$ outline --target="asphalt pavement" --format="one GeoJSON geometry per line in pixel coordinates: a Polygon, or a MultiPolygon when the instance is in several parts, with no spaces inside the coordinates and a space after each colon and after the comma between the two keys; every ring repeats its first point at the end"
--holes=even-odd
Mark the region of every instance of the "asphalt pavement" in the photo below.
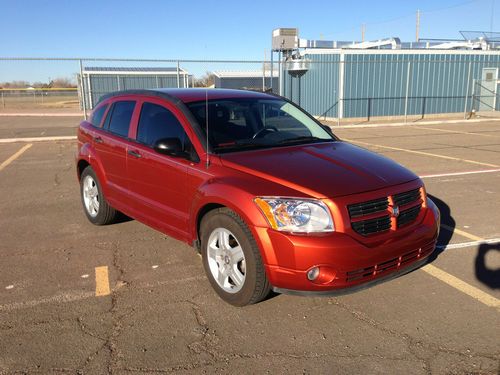
{"type": "MultiPolygon", "coordinates": [[[[334,130],[341,138],[383,154],[408,167],[424,178],[428,192],[440,207],[443,221],[438,250],[430,265],[399,278],[353,294],[339,297],[299,297],[278,295],[254,306],[236,308],[222,302],[211,288],[205,276],[199,255],[190,247],[133,220],[98,228],[88,222],[82,210],[74,162],[76,141],[57,141],[0,143],[0,359],[0,374],[22,373],[117,374],[209,374],[213,373],[332,374],[498,374],[500,366],[500,121],[464,123],[362,128],[340,128],[334,130]]],[[[74,135],[79,119],[72,117],[0,117],[0,139],[74,135]]]]}

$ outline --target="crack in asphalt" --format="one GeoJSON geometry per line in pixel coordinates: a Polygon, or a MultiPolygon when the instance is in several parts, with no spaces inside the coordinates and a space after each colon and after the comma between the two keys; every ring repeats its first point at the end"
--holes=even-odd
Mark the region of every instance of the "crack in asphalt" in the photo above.
{"type": "Polygon", "coordinates": [[[401,333],[392,329],[382,326],[382,324],[369,317],[363,312],[353,309],[346,304],[341,302],[336,297],[329,300],[335,305],[350,313],[355,319],[368,325],[379,331],[401,339],[405,342],[411,354],[416,358],[425,363],[425,368],[428,374],[431,374],[431,361],[437,357],[439,353],[458,355],[458,356],[468,358],[483,358],[495,361],[499,361],[499,355],[495,354],[466,352],[449,348],[432,343],[419,340],[405,333],[401,333]],[[426,355],[419,355],[416,350],[422,348],[426,353],[426,355]]]}

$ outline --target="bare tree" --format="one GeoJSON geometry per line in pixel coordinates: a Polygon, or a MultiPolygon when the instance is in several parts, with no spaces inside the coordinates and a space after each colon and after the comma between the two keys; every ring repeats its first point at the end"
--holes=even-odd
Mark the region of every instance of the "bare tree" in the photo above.
{"type": "Polygon", "coordinates": [[[202,77],[194,79],[194,87],[209,87],[215,84],[215,75],[212,73],[207,71],[202,77]]]}

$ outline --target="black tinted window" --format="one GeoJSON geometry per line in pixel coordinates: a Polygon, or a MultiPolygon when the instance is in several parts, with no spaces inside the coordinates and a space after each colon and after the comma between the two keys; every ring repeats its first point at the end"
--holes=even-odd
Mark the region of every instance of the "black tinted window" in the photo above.
{"type": "Polygon", "coordinates": [[[108,105],[102,105],[94,110],[91,117],[90,122],[93,125],[97,127],[99,127],[102,121],[102,119],[106,110],[108,107],[108,105]]]}
{"type": "Polygon", "coordinates": [[[187,139],[187,138],[181,124],[172,112],[162,106],[146,102],[143,104],[139,121],[137,135],[137,140],[148,145],[153,146],[156,141],[163,138],[179,138],[184,145],[187,139]]]}
{"type": "Polygon", "coordinates": [[[135,101],[122,101],[114,103],[111,116],[108,127],[109,131],[124,137],[127,137],[128,135],[129,126],[135,105],[135,101]]]}

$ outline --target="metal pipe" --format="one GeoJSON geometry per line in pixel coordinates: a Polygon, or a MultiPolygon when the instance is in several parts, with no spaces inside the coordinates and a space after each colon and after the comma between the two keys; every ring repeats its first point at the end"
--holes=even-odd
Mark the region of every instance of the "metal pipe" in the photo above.
{"type": "Polygon", "coordinates": [[[179,62],[177,59],[177,88],[180,88],[180,75],[179,62]]]}
{"type": "Polygon", "coordinates": [[[80,78],[80,88],[81,93],[80,93],[82,100],[82,107],[84,115],[84,120],[87,120],[86,102],[86,98],[83,80],[83,73],[82,60],[79,60],[80,78]]]}
{"type": "Polygon", "coordinates": [[[408,103],[408,99],[410,80],[410,73],[411,63],[412,62],[408,61],[407,68],[407,75],[406,86],[405,105],[405,124],[407,121],[408,103]]]}
{"type": "Polygon", "coordinates": [[[270,72],[270,86],[271,92],[275,92],[273,90],[273,73],[274,67],[273,54],[273,50],[271,50],[270,55],[270,67],[271,71],[270,72]]]}
{"type": "Polygon", "coordinates": [[[468,67],[468,74],[466,84],[465,102],[464,105],[464,119],[466,119],[467,115],[467,109],[469,93],[470,84],[471,68],[471,62],[469,62],[468,67]]]}

